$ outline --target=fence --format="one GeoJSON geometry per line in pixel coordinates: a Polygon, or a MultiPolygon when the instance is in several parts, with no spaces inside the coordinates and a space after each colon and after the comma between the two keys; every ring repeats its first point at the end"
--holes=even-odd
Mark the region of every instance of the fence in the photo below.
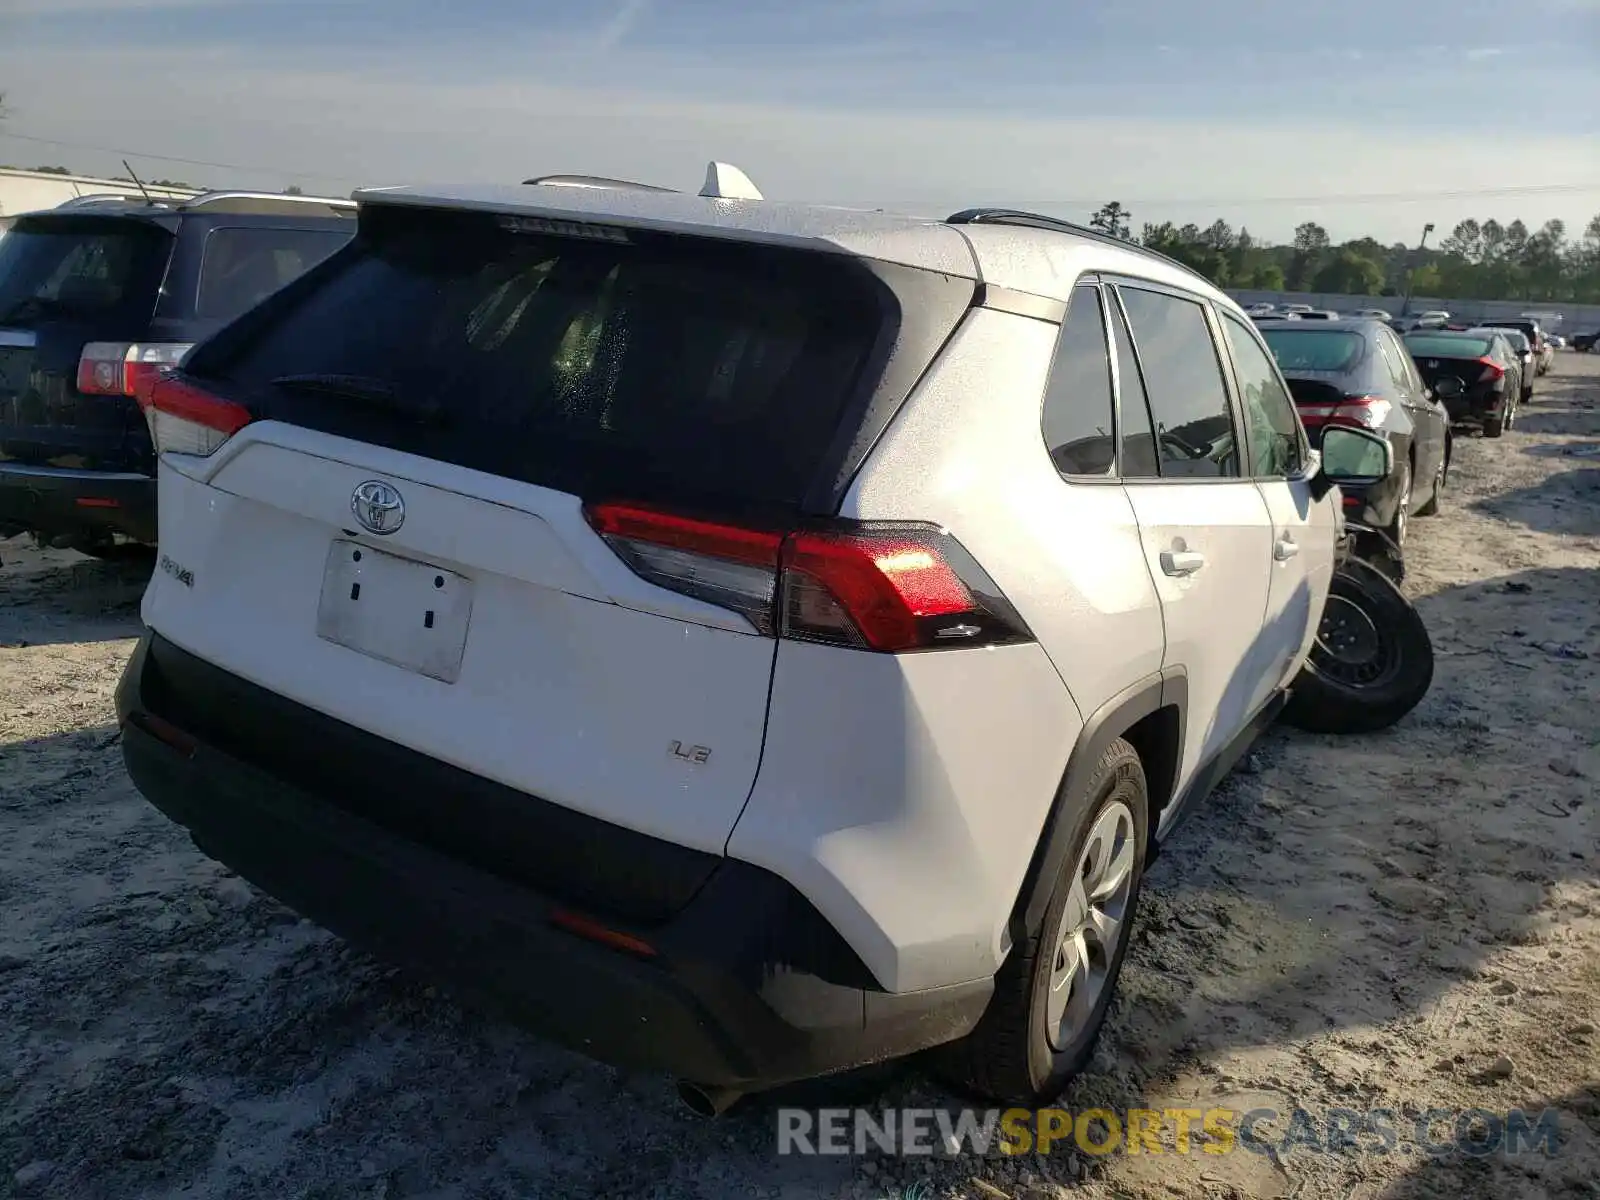
{"type": "MultiPolygon", "coordinates": [[[[1548,330],[1569,336],[1575,332],[1592,332],[1600,328],[1600,305],[1569,304],[1508,300],[1483,300],[1414,296],[1409,303],[1409,313],[1413,315],[1430,310],[1442,310],[1467,320],[1499,319],[1514,318],[1525,312],[1554,312],[1562,314],[1560,322],[1545,322],[1548,330]]],[[[1381,297],[1338,294],[1277,292],[1247,289],[1227,289],[1240,304],[1270,303],[1277,305],[1297,303],[1344,312],[1365,308],[1382,309],[1398,316],[1405,301],[1400,297],[1381,297]]]]}

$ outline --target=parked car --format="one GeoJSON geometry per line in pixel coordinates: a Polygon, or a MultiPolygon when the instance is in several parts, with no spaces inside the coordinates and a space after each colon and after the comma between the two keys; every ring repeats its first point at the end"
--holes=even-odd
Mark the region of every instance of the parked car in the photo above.
{"type": "Polygon", "coordinates": [[[1547,373],[1553,362],[1553,348],[1539,322],[1529,318],[1494,319],[1477,322],[1478,328],[1495,328],[1508,331],[1516,331],[1522,334],[1530,349],[1533,372],[1525,382],[1524,398],[1532,392],[1532,378],[1547,373]]]}
{"type": "Polygon", "coordinates": [[[1382,321],[1386,323],[1394,319],[1387,310],[1379,308],[1365,308],[1354,311],[1351,316],[1362,319],[1382,321]]]}
{"type": "Polygon", "coordinates": [[[1532,396],[1538,372],[1538,359],[1528,336],[1521,329],[1492,326],[1485,326],[1482,328],[1497,328],[1510,344],[1517,356],[1522,369],[1520,401],[1525,404],[1532,396]]]}
{"type": "Polygon", "coordinates": [[[1262,335],[1275,355],[1313,445],[1318,447],[1324,428],[1347,425],[1379,433],[1390,443],[1399,470],[1370,489],[1344,488],[1344,505],[1359,522],[1384,531],[1403,552],[1410,515],[1436,515],[1446,485],[1452,449],[1449,415],[1420,376],[1411,357],[1397,335],[1382,322],[1349,320],[1333,324],[1261,324],[1262,335]]]}
{"type": "Polygon", "coordinates": [[[1558,351],[1568,348],[1568,344],[1566,339],[1563,335],[1552,333],[1547,333],[1546,338],[1547,341],[1553,349],[1558,351]]]}
{"type": "Polygon", "coordinates": [[[1587,333],[1574,334],[1571,341],[1572,349],[1576,352],[1588,353],[1594,350],[1597,340],[1600,340],[1600,328],[1587,333]]]}
{"type": "Polygon", "coordinates": [[[1335,310],[1313,309],[1307,309],[1297,313],[1302,320],[1320,320],[1324,321],[1341,319],[1341,314],[1335,310]]]}
{"type": "Polygon", "coordinates": [[[1515,423],[1523,385],[1521,361],[1501,330],[1485,329],[1473,331],[1416,330],[1403,338],[1423,378],[1444,403],[1454,424],[1479,428],[1486,437],[1498,437],[1515,423]]]}
{"type": "Polygon", "coordinates": [[[1045,217],[978,209],[940,221],[754,201],[729,206],[712,197],[600,188],[383,189],[362,193],[357,241],[205,342],[143,398],[161,456],[161,561],[144,600],[145,631],[117,690],[123,752],[136,785],[209,853],[330,929],[478,993],[591,1056],[679,1075],[704,1112],[739,1092],[944,1044],[943,1069],[990,1096],[1050,1098],[1089,1057],[1127,946],[1145,861],[1275,715],[1317,635],[1339,534],[1336,484],[1363,487],[1394,467],[1389,441],[1352,427],[1334,461],[1372,468],[1336,476],[1319,467],[1271,354],[1243,310],[1199,275],[1149,250],[1045,217]]]}
{"type": "Polygon", "coordinates": [[[157,533],[155,451],[133,395],[139,382],[176,364],[190,346],[342,246],[354,232],[354,207],[349,201],[219,191],[171,205],[99,199],[16,217],[0,246],[0,537],[29,531],[43,541],[103,556],[128,543],[154,543],[157,533]]]}
{"type": "Polygon", "coordinates": [[[1274,304],[1267,302],[1260,302],[1249,306],[1244,310],[1251,318],[1271,316],[1278,312],[1274,304]]]}
{"type": "Polygon", "coordinates": [[[1417,315],[1414,319],[1415,326],[1442,326],[1451,320],[1452,314],[1444,310],[1427,310],[1417,315]]]}

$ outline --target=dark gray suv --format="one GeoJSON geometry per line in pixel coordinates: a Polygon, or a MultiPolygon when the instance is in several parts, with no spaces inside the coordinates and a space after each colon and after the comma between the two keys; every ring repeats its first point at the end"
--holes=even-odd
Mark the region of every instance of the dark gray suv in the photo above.
{"type": "Polygon", "coordinates": [[[212,192],[179,203],[146,203],[89,198],[13,219],[0,243],[0,538],[28,531],[44,542],[102,555],[127,542],[153,544],[156,539],[155,453],[135,398],[138,385],[176,364],[193,345],[343,246],[355,231],[354,206],[349,201],[247,192],[212,192]]]}

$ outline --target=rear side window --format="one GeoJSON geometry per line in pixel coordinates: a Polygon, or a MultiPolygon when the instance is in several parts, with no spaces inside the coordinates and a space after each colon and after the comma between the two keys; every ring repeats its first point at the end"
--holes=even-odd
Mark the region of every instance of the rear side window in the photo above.
{"type": "Polygon", "coordinates": [[[230,319],[251,307],[336,251],[349,240],[350,234],[338,231],[249,227],[219,227],[207,234],[199,275],[195,314],[200,318],[230,319]]]}
{"type": "Polygon", "coordinates": [[[1101,476],[1111,474],[1115,465],[1115,447],[1113,401],[1106,333],[1097,286],[1075,286],[1059,338],[1043,410],[1043,433],[1053,462],[1062,475],[1101,476]]]}
{"type": "Polygon", "coordinates": [[[360,246],[308,290],[260,311],[224,341],[227,348],[196,356],[191,372],[223,380],[259,414],[586,496],[796,508],[817,476],[879,343],[900,328],[896,296],[857,259],[732,242],[616,229],[611,240],[515,232],[481,215],[395,212],[366,214],[360,246]]]}
{"type": "Polygon", "coordinates": [[[0,241],[0,323],[28,323],[40,319],[101,318],[112,315],[131,317],[152,312],[171,246],[171,236],[161,227],[135,220],[34,218],[17,221],[0,241]]]}
{"type": "Polygon", "coordinates": [[[1403,349],[1390,338],[1379,336],[1377,343],[1392,383],[1399,392],[1403,393],[1411,387],[1404,363],[1409,356],[1403,349]]]}
{"type": "Polygon", "coordinates": [[[1163,477],[1190,478],[1238,477],[1238,453],[1220,361],[1201,303],[1177,296],[1126,286],[1121,291],[1149,399],[1163,477]]]}

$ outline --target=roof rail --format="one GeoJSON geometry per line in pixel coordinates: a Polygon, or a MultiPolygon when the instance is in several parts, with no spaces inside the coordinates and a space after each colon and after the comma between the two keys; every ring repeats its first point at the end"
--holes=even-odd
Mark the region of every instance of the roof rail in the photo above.
{"type": "Polygon", "coordinates": [[[945,219],[948,224],[994,224],[1027,227],[1071,234],[1130,249],[1162,260],[1214,286],[1202,273],[1171,256],[1096,228],[1049,216],[1024,211],[999,208],[974,208],[955,213],[945,219]]]}
{"type": "Polygon", "coordinates": [[[354,214],[358,205],[352,200],[294,194],[236,190],[207,192],[178,202],[179,210],[188,211],[206,209],[223,212],[252,213],[270,212],[280,204],[291,210],[296,205],[313,205],[334,210],[341,214],[354,214]]]}
{"type": "Polygon", "coordinates": [[[147,201],[141,196],[131,193],[108,193],[79,194],[57,206],[57,209],[78,209],[103,205],[120,205],[149,203],[156,206],[171,205],[178,202],[172,198],[162,197],[147,201]]]}
{"type": "Polygon", "coordinates": [[[662,193],[674,192],[674,189],[632,181],[585,175],[549,175],[523,180],[524,185],[556,186],[605,190],[633,190],[662,193]]]}

